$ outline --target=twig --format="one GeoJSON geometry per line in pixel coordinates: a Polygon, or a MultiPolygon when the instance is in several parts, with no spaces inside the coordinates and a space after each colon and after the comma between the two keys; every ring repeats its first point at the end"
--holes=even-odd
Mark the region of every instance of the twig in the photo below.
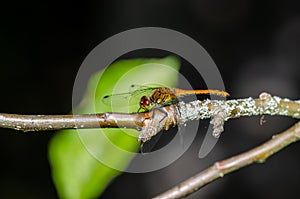
{"type": "Polygon", "coordinates": [[[36,131],[55,130],[68,129],[101,128],[121,128],[123,127],[139,129],[138,128],[143,126],[143,122],[144,118],[149,117],[147,113],[128,114],[124,113],[113,113],[93,114],[71,115],[30,115],[8,114],[2,113],[0,116],[0,128],[7,128],[24,131],[36,131]]]}
{"type": "Polygon", "coordinates": [[[219,178],[220,178],[229,173],[256,162],[259,163],[263,163],[269,157],[285,147],[292,143],[300,140],[300,121],[294,125],[294,126],[283,132],[279,134],[272,137],[272,139],[257,147],[253,149],[248,151],[216,163],[207,169],[181,183],[158,196],[155,197],[155,199],[170,199],[181,198],[186,196],[196,191],[202,187],[219,178]]]}
{"type": "Polygon", "coordinates": [[[93,114],[71,115],[29,115],[7,114],[4,113],[0,114],[0,128],[7,128],[25,131],[34,131],[55,130],[77,128],[132,128],[139,129],[143,127],[139,138],[140,142],[148,140],[162,129],[168,130],[170,127],[187,123],[189,121],[203,119],[214,118],[213,122],[215,126],[214,132],[219,132],[214,136],[218,136],[222,130],[222,122],[232,118],[238,118],[243,116],[262,115],[277,115],[288,116],[300,119],[300,102],[280,98],[275,96],[273,97],[266,93],[262,93],[258,99],[250,98],[224,101],[220,100],[206,100],[200,101],[198,100],[187,103],[181,102],[176,105],[172,105],[154,109],[152,111],[143,113],[111,113],[93,114]]]}

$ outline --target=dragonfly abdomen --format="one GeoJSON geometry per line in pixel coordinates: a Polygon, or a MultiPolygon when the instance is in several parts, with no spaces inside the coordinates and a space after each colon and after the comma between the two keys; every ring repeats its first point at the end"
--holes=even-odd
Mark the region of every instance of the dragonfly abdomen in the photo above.
{"type": "Polygon", "coordinates": [[[225,92],[227,91],[213,90],[185,90],[177,88],[174,88],[175,95],[178,96],[188,95],[195,94],[195,95],[208,94],[216,95],[220,96],[225,97],[229,96],[229,93],[225,92]]]}

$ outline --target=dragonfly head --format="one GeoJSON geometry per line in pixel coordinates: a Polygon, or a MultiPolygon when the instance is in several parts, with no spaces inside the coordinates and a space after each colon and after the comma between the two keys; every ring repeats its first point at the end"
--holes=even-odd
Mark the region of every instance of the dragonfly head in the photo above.
{"type": "Polygon", "coordinates": [[[146,111],[150,110],[151,106],[151,101],[148,97],[144,96],[142,96],[140,102],[140,108],[146,110],[146,111]]]}

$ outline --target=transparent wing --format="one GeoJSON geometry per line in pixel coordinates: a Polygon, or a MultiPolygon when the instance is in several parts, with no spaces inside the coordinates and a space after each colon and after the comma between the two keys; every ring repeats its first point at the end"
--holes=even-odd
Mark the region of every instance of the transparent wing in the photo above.
{"type": "Polygon", "coordinates": [[[107,95],[102,98],[102,102],[107,105],[109,105],[113,104],[118,106],[122,106],[123,105],[128,104],[129,100],[131,103],[128,105],[135,105],[134,102],[135,100],[137,104],[139,100],[131,99],[132,93],[130,92],[127,93],[121,93],[117,94],[107,95]]]}
{"type": "Polygon", "coordinates": [[[144,90],[152,91],[160,87],[158,86],[153,86],[143,85],[135,84],[131,84],[130,87],[130,92],[138,92],[144,90]]]}
{"type": "Polygon", "coordinates": [[[111,105],[111,104],[119,106],[130,105],[138,105],[142,96],[146,96],[149,97],[156,88],[154,87],[145,86],[131,85],[130,90],[133,90],[130,92],[122,93],[107,95],[102,98],[102,102],[107,105],[111,105]]]}

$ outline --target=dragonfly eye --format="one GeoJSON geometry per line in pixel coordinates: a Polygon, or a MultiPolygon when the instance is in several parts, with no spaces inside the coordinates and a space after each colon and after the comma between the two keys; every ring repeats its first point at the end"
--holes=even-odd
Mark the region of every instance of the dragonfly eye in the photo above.
{"type": "Polygon", "coordinates": [[[140,102],[140,106],[141,108],[145,108],[149,106],[150,105],[150,101],[146,96],[142,96],[140,102]]]}

